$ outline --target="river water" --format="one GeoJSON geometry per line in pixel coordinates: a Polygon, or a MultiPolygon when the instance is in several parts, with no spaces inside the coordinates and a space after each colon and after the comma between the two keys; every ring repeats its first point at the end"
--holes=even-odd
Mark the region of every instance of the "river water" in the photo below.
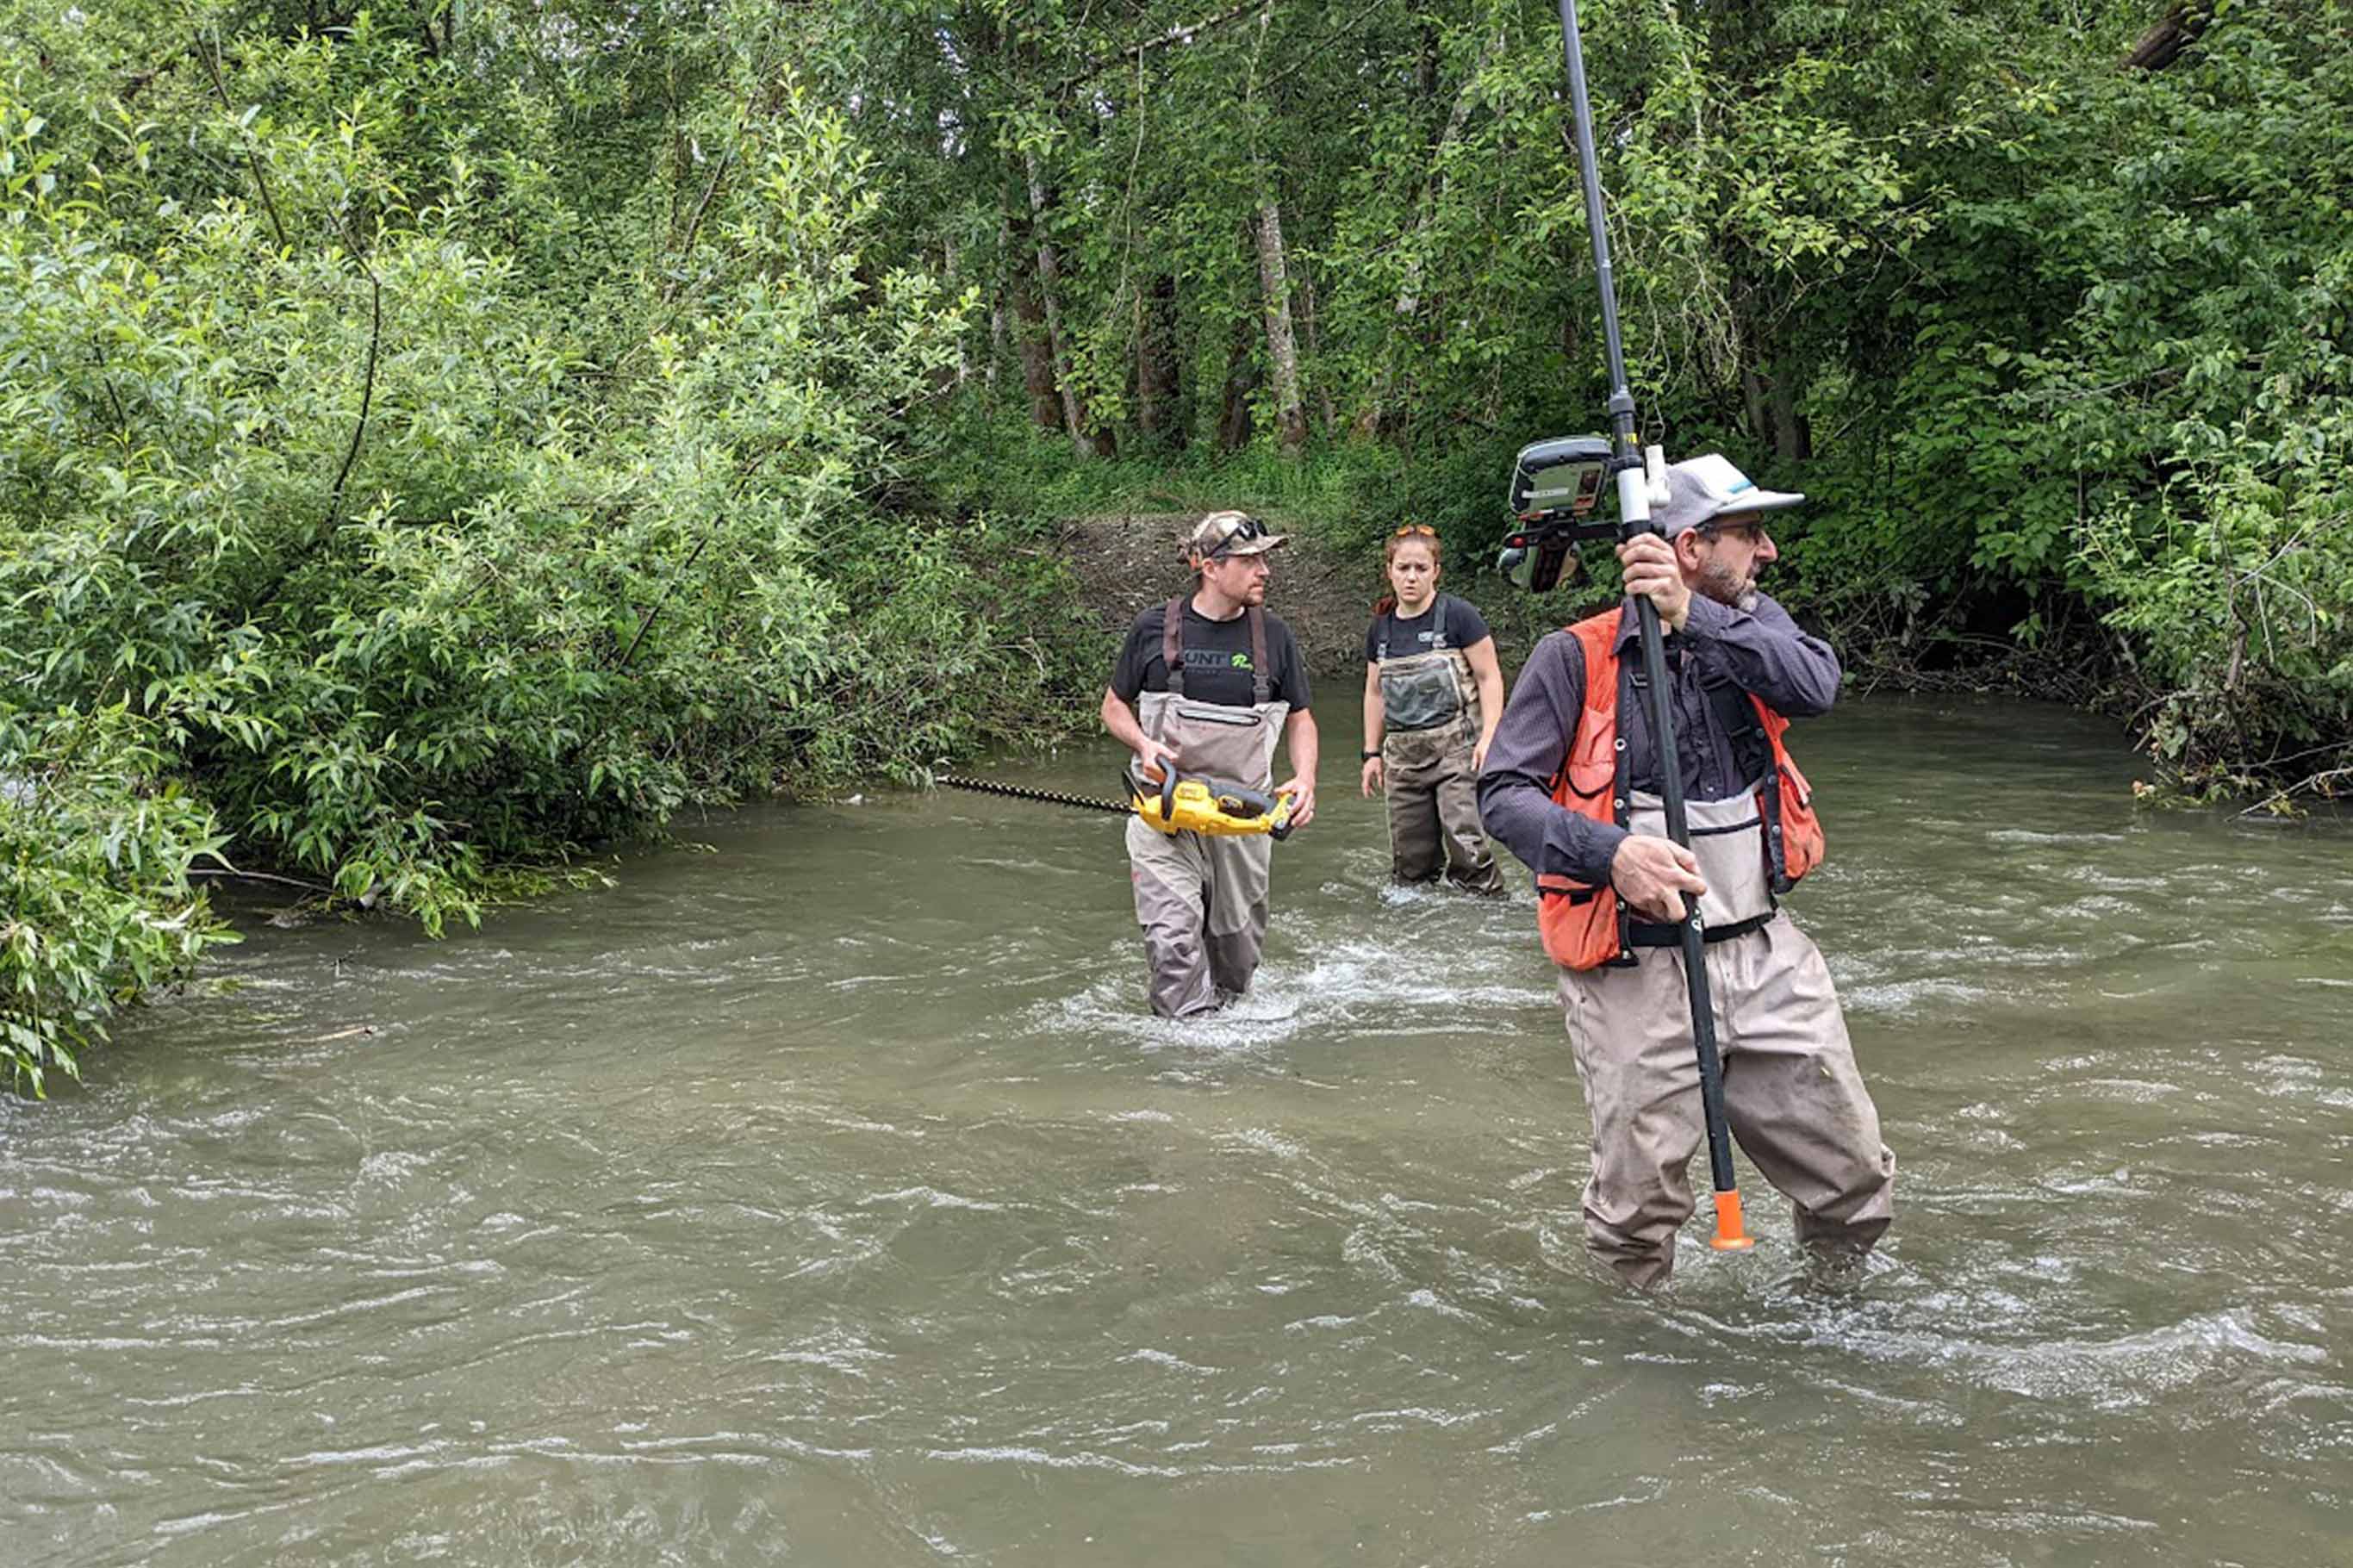
{"type": "MultiPolygon", "coordinates": [[[[1794,904],[1830,957],[1900,1166],[1898,1223],[1858,1296],[1813,1295],[1796,1282],[1786,1212],[1744,1163],[1755,1254],[1718,1259],[1693,1224],[1673,1292],[1634,1300],[1588,1270],[1577,1232],[1585,1118],[1519,868],[1508,902],[1390,889],[1377,805],[1355,798],[1348,701],[1332,703],[1323,816],[1277,856],[1277,926],[1258,992],[1219,1022],[1180,1027],[1146,1016],[1116,819],[966,795],[898,795],[685,825],[696,847],[631,858],[614,889],[567,894],[438,943],[391,922],[260,929],[211,971],[234,985],[143,1014],[52,1103],[0,1105],[0,1561],[10,1564],[482,1563],[1993,1564],[2353,1562],[2353,836],[2134,809],[2132,757],[2101,724],[2025,706],[1871,700],[1799,729],[1832,854],[1794,904]]],[[[1102,746],[1000,768],[1023,783],[1108,794],[1115,759],[1102,746]]]]}

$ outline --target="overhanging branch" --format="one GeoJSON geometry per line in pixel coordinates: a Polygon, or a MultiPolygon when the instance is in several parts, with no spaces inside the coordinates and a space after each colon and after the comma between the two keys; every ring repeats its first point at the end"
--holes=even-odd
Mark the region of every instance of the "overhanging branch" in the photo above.
{"type": "Polygon", "coordinates": [[[1055,92],[1059,97],[1113,66],[1177,44],[1189,44],[1206,35],[1257,12],[1272,13],[1276,0],[1243,0],[1228,10],[1208,17],[1174,27],[1160,36],[1091,58],[1080,70],[1061,82],[1055,92]]]}

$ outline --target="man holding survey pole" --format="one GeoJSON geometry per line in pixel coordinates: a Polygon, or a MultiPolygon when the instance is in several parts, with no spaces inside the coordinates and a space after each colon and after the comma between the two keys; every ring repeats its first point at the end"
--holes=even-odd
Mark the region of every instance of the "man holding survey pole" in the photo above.
{"type": "Polygon", "coordinates": [[[1583,1201],[1588,1246],[1630,1284],[1648,1289],[1669,1280],[1677,1231],[1695,1207],[1687,1168],[1703,1141],[1701,1059],[1695,1056],[1683,950],[1685,896],[1695,900],[1730,1133],[1770,1183],[1793,1201],[1799,1244],[1834,1265],[1859,1261],[1892,1220],[1894,1162],[1854,1059],[1833,985],[1818,949],[1778,906],[1778,899],[1819,861],[1823,843],[1807,784],[1782,742],[1789,721],[1828,711],[1841,681],[1837,657],[1756,587],[1757,572],[1777,557],[1767,517],[1803,497],[1759,489],[1719,455],[1669,466],[1651,525],[1618,545],[1627,600],[1539,642],[1508,701],[1478,788],[1484,825],[1536,874],[1543,944],[1560,968],[1560,996],[1593,1123],[1593,1166],[1583,1201]],[[1639,601],[1648,599],[1665,634],[1665,692],[1691,848],[1670,840],[1662,810],[1662,775],[1644,662],[1636,653],[1639,601]]]}

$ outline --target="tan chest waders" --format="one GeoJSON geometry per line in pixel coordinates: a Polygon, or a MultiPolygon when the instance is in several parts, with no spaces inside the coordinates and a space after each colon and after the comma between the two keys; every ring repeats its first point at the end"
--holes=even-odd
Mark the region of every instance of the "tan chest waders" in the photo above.
{"type": "MultiPolygon", "coordinates": [[[[1246,991],[1259,962],[1266,932],[1272,843],[1265,837],[1215,837],[1189,832],[1165,834],[1137,819],[1125,828],[1136,915],[1145,940],[1152,1008],[1162,1016],[1200,1016],[1246,991]]],[[[1291,708],[1274,697],[1263,610],[1247,607],[1254,700],[1248,708],[1205,702],[1186,697],[1182,641],[1185,599],[1166,605],[1162,652],[1169,689],[1140,694],[1137,711],[1145,733],[1176,752],[1180,773],[1213,774],[1261,789],[1271,787],[1273,758],[1291,708]]]]}
{"type": "MultiPolygon", "coordinates": [[[[1768,855],[1758,784],[1724,800],[1685,802],[1691,848],[1707,889],[1699,904],[1708,942],[1720,942],[1766,923],[1775,910],[1768,855]]],[[[1627,826],[1634,833],[1667,837],[1665,813],[1661,797],[1647,791],[1630,791],[1627,826]]],[[[1636,924],[1629,930],[1631,945],[1674,946],[1681,935],[1673,927],[1636,924]]]]}
{"type": "MultiPolygon", "coordinates": [[[[1874,1106],[1859,1073],[1832,983],[1817,947],[1776,905],[1761,798],[1773,783],[1767,781],[1727,799],[1684,802],[1690,847],[1707,889],[1699,902],[1714,1033],[1721,1047],[1728,1130],[1769,1182],[1791,1199],[1800,1244],[1853,1255],[1872,1246],[1892,1218],[1894,1157],[1882,1141],[1874,1106]]],[[[1594,1156],[1584,1201],[1588,1246],[1624,1279],[1645,1289],[1665,1282],[1672,1268],[1674,1235],[1695,1206],[1685,1169],[1702,1140],[1698,1062],[1691,1050],[1680,928],[1635,919],[1626,928],[1628,951],[1621,960],[1589,970],[1562,970],[1559,992],[1595,1129],[1594,1156]]],[[[1630,791],[1627,826],[1637,833],[1666,837],[1666,813],[1658,795],[1630,791]]]]}
{"type": "MultiPolygon", "coordinates": [[[[1463,651],[1451,647],[1377,660],[1383,714],[1382,758],[1394,876],[1400,883],[1431,882],[1443,876],[1461,888],[1481,893],[1501,892],[1504,880],[1478,818],[1474,754],[1483,719],[1475,678],[1463,651]]],[[[1439,597],[1429,613],[1436,627],[1444,628],[1444,597],[1439,597]]]]}

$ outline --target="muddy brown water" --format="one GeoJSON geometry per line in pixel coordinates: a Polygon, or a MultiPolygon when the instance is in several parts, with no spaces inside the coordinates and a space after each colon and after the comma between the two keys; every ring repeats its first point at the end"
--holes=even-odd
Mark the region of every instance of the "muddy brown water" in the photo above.
{"type": "MultiPolygon", "coordinates": [[[[1786,1214],[1748,1174],[1755,1255],[1716,1259],[1693,1226],[1673,1293],[1631,1300],[1587,1271],[1576,1231],[1584,1117],[1521,873],[1506,903],[1390,889],[1378,812],[1345,788],[1356,743],[1345,697],[1329,706],[1323,818],[1279,854],[1276,932],[1259,991],[1223,1020],[1184,1028],[1145,1016],[1116,821],[972,796],[897,795],[684,825],[705,847],[630,858],[615,889],[565,895],[438,943],[389,922],[267,930],[213,968],[236,989],[154,1008],[92,1058],[86,1089],[0,1109],[0,1560],[10,1564],[452,1563],[2274,1564],[2353,1561],[2353,834],[2135,811],[2130,753],[2096,722],[2014,705],[1859,701],[1798,734],[1822,801],[1833,858],[1795,902],[1830,957],[1900,1163],[1899,1222],[1858,1297],[1824,1300],[1794,1283],[1786,1214]]],[[[1033,784],[1102,794],[1115,759],[1096,746],[996,770],[1033,784]]]]}

